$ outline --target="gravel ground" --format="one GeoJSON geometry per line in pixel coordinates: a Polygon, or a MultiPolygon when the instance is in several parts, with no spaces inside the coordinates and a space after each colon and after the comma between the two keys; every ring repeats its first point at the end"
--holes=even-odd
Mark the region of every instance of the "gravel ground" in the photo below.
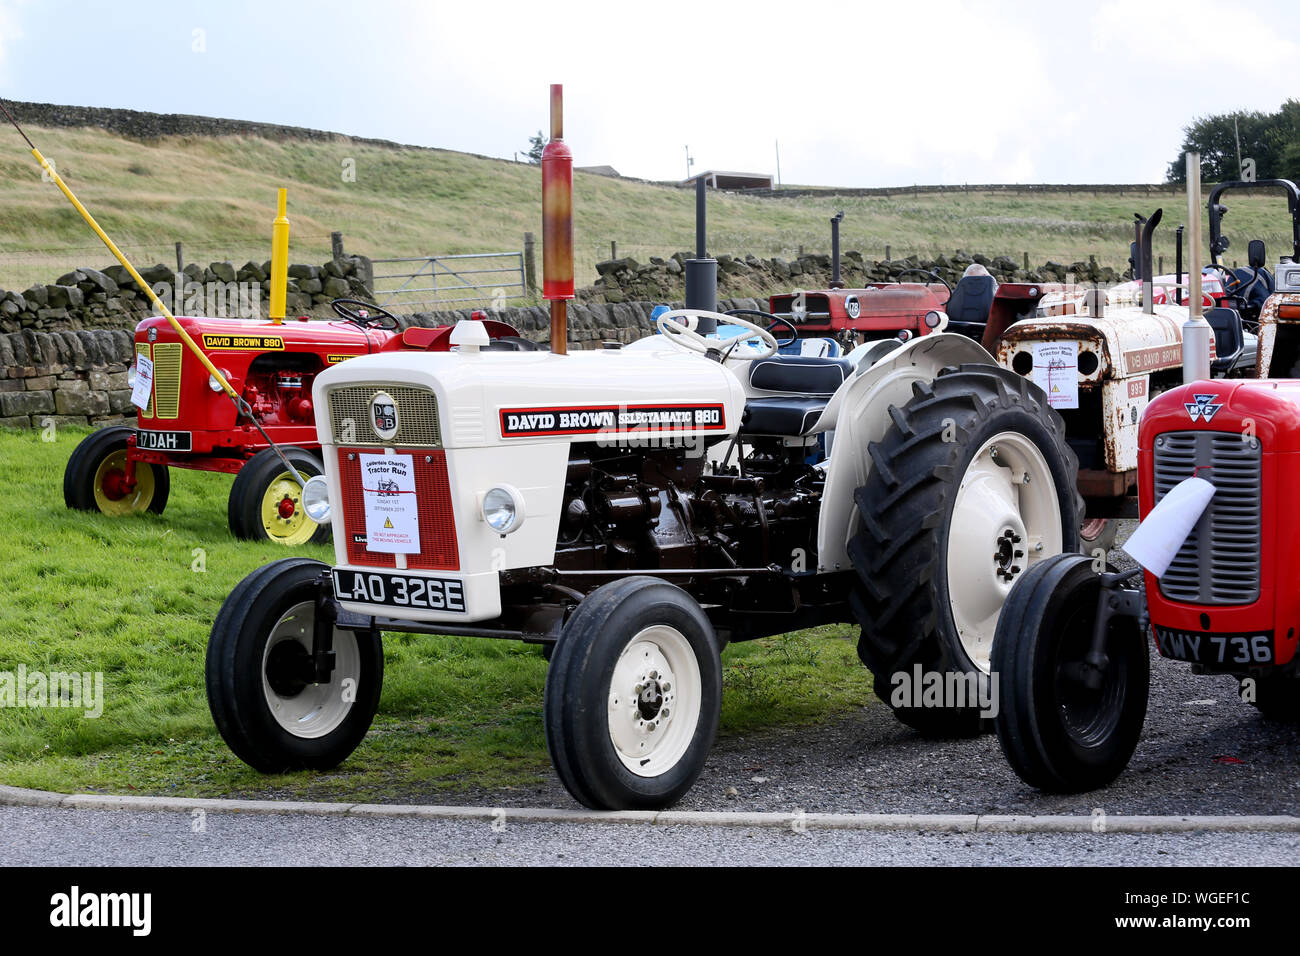
{"type": "Polygon", "coordinates": [[[785,829],[611,824],[509,824],[497,831],[488,822],[216,814],[207,815],[205,832],[194,833],[189,814],[168,812],[101,811],[0,807],[0,866],[162,866],[583,865],[643,867],[648,864],[741,866],[748,865],[1038,865],[1247,866],[1291,864],[1300,848],[1300,834],[1042,834],[881,832],[809,829],[801,834],[785,829]]]}
{"type": "MultiPolygon", "coordinates": [[[[1006,763],[994,735],[963,741],[927,741],[894,719],[886,706],[876,701],[839,720],[812,727],[778,729],[719,740],[699,781],[677,809],[848,812],[1057,813],[1089,814],[1096,807],[1110,814],[1300,814],[1300,728],[1270,724],[1237,698],[1235,678],[1191,674],[1187,665],[1161,659],[1152,649],[1152,687],[1144,733],[1128,770],[1110,787],[1087,795],[1047,796],[1024,785],[1006,763]]],[[[571,807],[573,802],[555,777],[538,788],[487,791],[408,793],[401,802],[571,807]]],[[[1119,567],[1132,566],[1126,555],[1114,550],[1110,560],[1119,567]]],[[[1120,541],[1126,539],[1136,522],[1121,525],[1120,541]]]]}

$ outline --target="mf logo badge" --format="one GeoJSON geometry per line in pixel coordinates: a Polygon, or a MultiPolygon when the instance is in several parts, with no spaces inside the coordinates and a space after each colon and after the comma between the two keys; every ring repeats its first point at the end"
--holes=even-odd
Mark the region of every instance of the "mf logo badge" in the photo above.
{"type": "Polygon", "coordinates": [[[1184,403],[1192,422],[1202,419],[1208,423],[1222,407],[1222,403],[1212,403],[1218,395],[1210,394],[1194,394],[1192,403],[1184,403]]]}
{"type": "Polygon", "coordinates": [[[373,396],[370,403],[371,421],[376,435],[383,440],[392,440],[398,432],[398,417],[395,401],[388,393],[380,391],[373,396]]]}
{"type": "Polygon", "coordinates": [[[846,299],[845,304],[846,313],[850,319],[859,319],[861,312],[861,305],[857,297],[851,296],[846,299]]]}

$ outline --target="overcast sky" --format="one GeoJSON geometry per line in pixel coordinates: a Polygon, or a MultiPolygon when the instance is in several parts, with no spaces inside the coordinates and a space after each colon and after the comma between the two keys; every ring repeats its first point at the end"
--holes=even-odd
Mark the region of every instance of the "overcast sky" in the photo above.
{"type": "Polygon", "coordinates": [[[565,83],[567,137],[578,165],[610,164],[624,174],[654,179],[685,178],[687,145],[698,169],[776,172],[776,142],[785,183],[858,186],[974,182],[1160,182],[1181,141],[1181,129],[1197,115],[1243,109],[1275,110],[1288,96],[1300,96],[1300,13],[1294,3],[1139,0],[1065,4],[927,1],[729,0],[725,3],[529,2],[198,0],[0,0],[0,95],[24,100],[202,114],[298,125],[505,157],[526,149],[528,136],[547,126],[547,84],[565,83]]]}

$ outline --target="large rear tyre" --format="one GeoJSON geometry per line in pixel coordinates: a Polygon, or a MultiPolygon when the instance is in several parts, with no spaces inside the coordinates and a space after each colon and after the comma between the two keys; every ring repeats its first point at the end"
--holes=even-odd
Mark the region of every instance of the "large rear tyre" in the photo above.
{"type": "Polygon", "coordinates": [[[206,654],[205,681],[210,710],[220,734],[237,757],[264,774],[305,769],[326,770],[338,765],[355,750],[370,726],[378,706],[383,676],[382,646],[378,632],[359,633],[335,628],[332,642],[337,661],[328,683],[308,683],[303,671],[312,649],[318,579],[328,566],[306,558],[286,558],[261,567],[242,580],[225,600],[213,625],[206,654]]]}
{"type": "Polygon", "coordinates": [[[586,597],[566,624],[554,650],[547,676],[544,704],[547,744],[557,773],[572,797],[592,809],[660,809],[671,805],[689,790],[702,770],[716,734],[721,703],[721,665],[717,641],[710,622],[698,604],[682,589],[652,577],[633,576],[603,585],[586,597]]]}
{"type": "Polygon", "coordinates": [[[1017,578],[1046,558],[1078,547],[1077,459],[1066,443],[1064,423],[1037,387],[1014,372],[992,365],[968,364],[943,370],[932,382],[914,384],[912,398],[904,407],[889,407],[890,425],[880,441],[870,443],[871,468],[866,483],[854,493],[862,527],[850,541],[849,554],[859,578],[849,598],[862,629],[857,653],[873,674],[877,694],[905,724],[931,737],[972,736],[981,730],[981,700],[989,701],[989,659],[1001,607],[1017,578]],[[937,706],[916,706],[917,675],[961,675],[961,681],[945,678],[945,685],[964,690],[937,706]]]}
{"type": "Polygon", "coordinates": [[[1064,554],[1049,558],[1027,571],[1013,589],[999,622],[993,650],[993,667],[998,676],[998,712],[994,722],[1001,748],[1018,776],[1033,788],[1055,793],[1077,793],[1096,789],[1112,782],[1130,762],[1145,719],[1149,688],[1149,649],[1135,618],[1120,616],[1110,618],[1105,649],[1108,663],[1097,688],[1084,683],[1084,661],[1092,643],[1101,586],[1091,558],[1076,554],[1064,554]]]}
{"type": "Polygon", "coordinates": [[[140,462],[135,465],[135,485],[128,488],[126,482],[129,440],[136,430],[126,426],[113,426],[96,431],[81,441],[74,450],[65,468],[64,487],[65,504],[69,508],[119,516],[146,511],[162,514],[171,489],[167,467],[140,462]]]}
{"type": "MultiPolygon", "coordinates": [[[[256,454],[240,469],[232,485],[228,501],[228,523],[233,536],[246,540],[269,540],[291,547],[311,543],[321,543],[330,540],[330,526],[317,524],[309,518],[301,503],[302,489],[273,449],[267,448],[256,454]]],[[[287,446],[280,449],[304,479],[322,473],[321,461],[313,454],[299,447],[287,446]]]]}

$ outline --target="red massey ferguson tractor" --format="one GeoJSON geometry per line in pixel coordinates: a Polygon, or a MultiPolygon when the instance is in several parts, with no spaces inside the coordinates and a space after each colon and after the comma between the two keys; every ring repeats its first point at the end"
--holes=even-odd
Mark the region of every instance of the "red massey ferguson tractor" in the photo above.
{"type": "MultiPolygon", "coordinates": [[[[78,444],[65,469],[64,494],[67,507],[116,515],[163,511],[169,495],[171,467],[235,474],[228,502],[228,527],[238,539],[267,539],[290,546],[329,539],[329,527],[313,522],[303,510],[298,482],[255,424],[240,412],[162,316],[140,321],[135,331],[135,354],[151,359],[154,379],[146,406],[138,408],[137,427],[119,426],[98,430],[78,444]]],[[[448,350],[451,327],[402,329],[395,315],[361,300],[338,299],[333,302],[338,321],[254,321],[238,319],[183,317],[177,320],[246,401],[264,430],[303,478],[322,473],[311,393],[316,374],[355,356],[384,352],[448,350]]],[[[489,320],[484,323],[496,349],[527,350],[536,348],[507,324],[489,320]]],[[[134,386],[135,364],[129,372],[134,386]]]]}
{"type": "Polygon", "coordinates": [[[1241,680],[1240,697],[1258,708],[1266,718],[1293,722],[1300,718],[1300,593],[1293,584],[1300,575],[1300,513],[1288,504],[1300,447],[1300,381],[1281,379],[1196,381],[1167,391],[1151,402],[1140,425],[1138,466],[1141,525],[1158,532],[1165,555],[1148,570],[1098,571],[1087,556],[1061,553],[1029,568],[1012,589],[996,629],[991,668],[999,676],[997,729],[1002,748],[1019,776],[1034,787],[1053,792],[1082,792],[1108,784],[1129,764],[1145,718],[1149,678],[1148,630],[1161,656],[1189,663],[1196,672],[1233,674],[1241,680]],[[1204,479],[1199,501],[1174,492],[1190,478],[1204,479]],[[1151,513],[1168,495],[1171,501],[1158,518],[1151,513]]]}

